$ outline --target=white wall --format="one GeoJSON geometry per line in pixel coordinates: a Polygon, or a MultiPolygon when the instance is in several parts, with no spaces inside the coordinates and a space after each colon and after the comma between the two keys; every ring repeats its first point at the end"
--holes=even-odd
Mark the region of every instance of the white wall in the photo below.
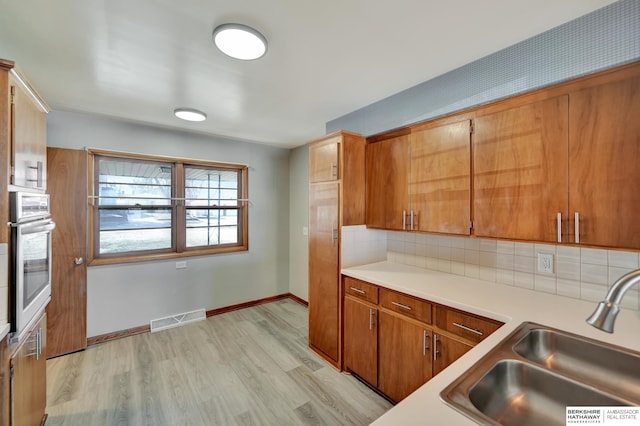
{"type": "Polygon", "coordinates": [[[289,292],[289,150],[165,129],[86,114],[54,111],[48,115],[48,146],[73,149],[93,148],[245,164],[249,165],[249,252],[187,258],[187,269],[175,270],[175,260],[89,267],[87,289],[87,333],[89,337],[148,324],[150,320],[198,308],[213,309],[289,292]]]}
{"type": "Polygon", "coordinates": [[[308,228],[309,216],[308,193],[308,147],[304,145],[290,151],[289,172],[289,192],[290,196],[289,213],[289,247],[290,251],[289,264],[289,278],[290,292],[308,302],[308,236],[303,234],[303,228],[308,228]]]}

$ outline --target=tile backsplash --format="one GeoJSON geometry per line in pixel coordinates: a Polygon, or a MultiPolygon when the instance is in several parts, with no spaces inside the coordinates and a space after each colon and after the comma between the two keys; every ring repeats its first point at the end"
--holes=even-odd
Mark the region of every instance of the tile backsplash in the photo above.
{"type": "MultiPolygon", "coordinates": [[[[358,226],[348,230],[343,229],[343,267],[354,266],[384,260],[379,251],[386,250],[386,261],[394,262],[494,282],[505,285],[595,302],[603,300],[610,286],[622,275],[640,267],[640,253],[634,252],[555,245],[474,238],[373,230],[358,226]],[[551,272],[541,272],[538,267],[538,254],[552,255],[551,272]]],[[[629,309],[640,310],[640,300],[638,287],[633,287],[626,294],[621,305],[629,309]]]]}
{"type": "Polygon", "coordinates": [[[341,259],[342,267],[350,267],[387,260],[387,231],[367,229],[365,225],[358,225],[356,226],[344,226],[341,228],[342,232],[342,247],[341,251],[342,257],[341,259]]]}

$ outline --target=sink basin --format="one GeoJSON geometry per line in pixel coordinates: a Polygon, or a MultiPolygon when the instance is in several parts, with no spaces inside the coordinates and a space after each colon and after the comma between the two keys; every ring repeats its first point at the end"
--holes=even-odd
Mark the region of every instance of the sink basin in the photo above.
{"type": "Polygon", "coordinates": [[[498,424],[509,426],[565,425],[565,406],[587,405],[592,406],[612,406],[629,405],[623,401],[545,370],[519,361],[507,360],[496,363],[469,391],[469,399],[475,408],[498,424]]]}
{"type": "Polygon", "coordinates": [[[565,407],[570,406],[603,406],[640,405],[640,353],[530,322],[526,322],[521,325],[468,370],[441,392],[440,396],[444,402],[481,424],[498,425],[564,425],[566,420],[565,407]]]}
{"type": "Polygon", "coordinates": [[[548,329],[536,329],[531,331],[513,347],[514,352],[526,359],[553,371],[577,378],[593,386],[611,391],[640,402],[640,355],[636,353],[608,345],[548,329]]]}

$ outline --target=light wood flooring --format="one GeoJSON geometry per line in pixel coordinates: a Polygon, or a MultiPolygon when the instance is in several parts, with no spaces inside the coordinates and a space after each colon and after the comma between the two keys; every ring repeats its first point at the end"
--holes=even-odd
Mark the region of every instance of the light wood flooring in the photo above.
{"type": "Polygon", "coordinates": [[[307,348],[307,308],[289,299],[210,317],[203,321],[151,334],[147,333],[92,346],[85,351],[47,360],[47,425],[136,425],[295,425],[302,424],[325,425],[367,425],[390,408],[391,404],[351,376],[338,372],[307,348]]]}

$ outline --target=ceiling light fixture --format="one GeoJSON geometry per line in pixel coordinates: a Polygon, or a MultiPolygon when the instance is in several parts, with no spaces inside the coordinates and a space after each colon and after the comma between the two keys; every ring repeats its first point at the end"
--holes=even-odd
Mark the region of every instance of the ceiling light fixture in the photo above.
{"type": "Polygon", "coordinates": [[[206,114],[198,110],[189,108],[178,108],[174,110],[174,115],[178,118],[188,121],[195,121],[193,122],[203,121],[207,118],[206,114]]]}
{"type": "Polygon", "coordinates": [[[252,60],[260,58],[266,53],[267,47],[267,40],[260,32],[248,26],[234,23],[228,23],[216,27],[213,32],[213,41],[217,48],[223,53],[231,57],[242,60],[252,60]]]}

